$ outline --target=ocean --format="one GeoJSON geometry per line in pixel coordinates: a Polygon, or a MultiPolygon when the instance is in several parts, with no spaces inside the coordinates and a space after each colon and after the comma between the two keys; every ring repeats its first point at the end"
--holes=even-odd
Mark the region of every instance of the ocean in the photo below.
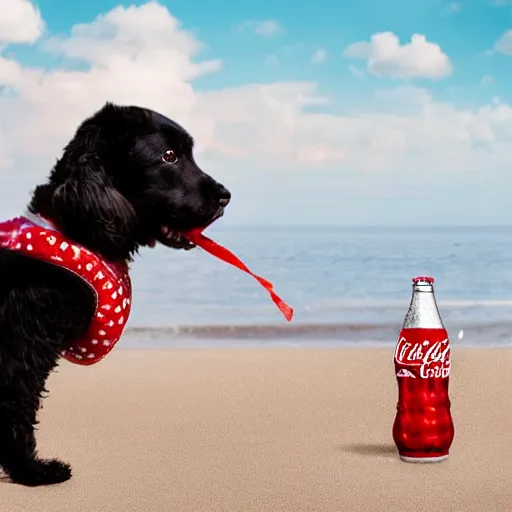
{"type": "Polygon", "coordinates": [[[452,343],[477,346],[512,344],[512,270],[509,260],[512,253],[512,227],[417,228],[281,227],[247,228],[222,226],[220,222],[204,233],[234,252],[257,274],[271,281],[276,291],[296,312],[290,324],[283,318],[265,290],[251,277],[197,248],[191,251],[177,251],[158,246],[154,249],[143,249],[131,266],[133,289],[132,314],[119,347],[142,348],[219,346],[394,346],[411,298],[411,279],[417,275],[429,275],[435,278],[435,293],[439,309],[452,343]]]}

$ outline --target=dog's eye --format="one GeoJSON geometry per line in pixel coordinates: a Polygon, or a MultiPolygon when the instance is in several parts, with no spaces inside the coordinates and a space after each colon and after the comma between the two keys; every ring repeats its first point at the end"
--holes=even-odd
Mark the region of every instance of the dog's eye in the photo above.
{"type": "Polygon", "coordinates": [[[162,160],[167,163],[172,164],[173,164],[177,163],[178,159],[174,151],[172,150],[167,150],[162,157],[162,160]]]}

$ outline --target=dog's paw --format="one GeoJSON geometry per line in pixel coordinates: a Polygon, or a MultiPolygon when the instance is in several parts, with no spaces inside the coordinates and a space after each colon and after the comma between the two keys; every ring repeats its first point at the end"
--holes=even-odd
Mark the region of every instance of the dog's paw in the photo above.
{"type": "Polygon", "coordinates": [[[10,472],[10,479],[15,483],[31,487],[56,484],[64,482],[70,479],[72,475],[70,465],[56,459],[46,460],[37,459],[22,467],[10,472]]]}

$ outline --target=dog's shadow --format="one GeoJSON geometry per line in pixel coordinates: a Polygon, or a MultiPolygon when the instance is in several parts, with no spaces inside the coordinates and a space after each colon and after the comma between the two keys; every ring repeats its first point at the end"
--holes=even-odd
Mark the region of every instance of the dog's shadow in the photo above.
{"type": "Polygon", "coordinates": [[[343,451],[354,454],[367,457],[374,457],[395,458],[397,455],[397,451],[396,446],[392,444],[372,443],[359,443],[357,444],[341,445],[340,448],[343,451]]]}

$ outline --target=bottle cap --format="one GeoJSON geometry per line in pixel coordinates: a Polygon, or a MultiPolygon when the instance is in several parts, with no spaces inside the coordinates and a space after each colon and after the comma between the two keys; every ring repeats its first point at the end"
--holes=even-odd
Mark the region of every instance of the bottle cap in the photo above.
{"type": "Polygon", "coordinates": [[[417,276],[412,279],[412,282],[415,284],[419,282],[425,282],[431,284],[435,283],[434,282],[434,278],[433,277],[425,276],[417,276]]]}

